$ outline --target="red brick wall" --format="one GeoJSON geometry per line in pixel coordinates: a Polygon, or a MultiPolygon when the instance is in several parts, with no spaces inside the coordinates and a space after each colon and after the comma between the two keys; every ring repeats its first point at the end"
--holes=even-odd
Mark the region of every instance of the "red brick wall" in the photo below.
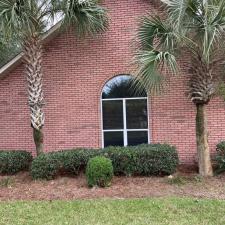
{"type": "MultiPolygon", "coordinates": [[[[107,80],[116,75],[133,73],[130,65],[132,57],[132,50],[131,45],[138,19],[142,15],[149,9],[155,11],[154,7],[149,5],[149,0],[105,0],[104,3],[108,9],[111,18],[109,31],[101,36],[84,40],[78,40],[69,32],[60,35],[49,43],[45,48],[44,61],[44,90],[46,103],[45,110],[46,118],[45,131],[45,151],[52,151],[77,147],[101,147],[101,113],[100,100],[102,88],[107,80]]],[[[177,146],[182,162],[193,162],[196,154],[195,137],[195,108],[185,95],[185,85],[184,70],[181,75],[171,79],[171,85],[164,95],[150,98],[150,130],[152,142],[168,142],[177,146]]],[[[29,111],[27,105],[26,84],[23,72],[23,66],[21,65],[4,79],[0,81],[0,149],[23,149],[35,152],[29,118],[29,111]]],[[[221,101],[215,99],[209,107],[209,134],[210,146],[213,150],[217,142],[225,137],[225,104],[221,101]]]]}

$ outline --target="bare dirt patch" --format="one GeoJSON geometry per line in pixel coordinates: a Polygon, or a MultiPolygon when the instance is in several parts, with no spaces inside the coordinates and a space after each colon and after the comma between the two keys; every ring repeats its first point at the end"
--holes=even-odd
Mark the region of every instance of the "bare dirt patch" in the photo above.
{"type": "Polygon", "coordinates": [[[200,179],[194,174],[178,174],[176,179],[172,180],[167,177],[116,177],[113,179],[112,186],[104,189],[100,188],[96,188],[88,189],[85,178],[83,174],[77,177],[60,177],[52,181],[32,181],[32,180],[28,173],[21,173],[17,175],[9,177],[4,176],[0,176],[0,200],[35,200],[78,199],[109,198],[134,198],[151,197],[174,196],[179,196],[203,198],[208,198],[225,199],[225,175],[204,179],[200,179]]]}

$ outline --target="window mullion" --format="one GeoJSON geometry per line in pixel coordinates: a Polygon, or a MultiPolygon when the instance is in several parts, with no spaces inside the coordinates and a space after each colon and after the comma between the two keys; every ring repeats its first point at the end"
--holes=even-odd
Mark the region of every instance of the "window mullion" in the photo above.
{"type": "Polygon", "coordinates": [[[128,145],[127,130],[127,124],[126,109],[126,99],[123,99],[123,116],[124,120],[123,118],[124,124],[124,146],[127,146],[128,145]]]}

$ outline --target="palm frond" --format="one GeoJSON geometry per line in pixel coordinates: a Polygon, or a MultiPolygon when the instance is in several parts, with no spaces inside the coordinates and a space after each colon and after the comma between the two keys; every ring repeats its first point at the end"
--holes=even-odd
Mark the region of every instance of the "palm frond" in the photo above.
{"type": "Polygon", "coordinates": [[[205,96],[200,101],[205,103],[210,99],[214,91],[214,84],[221,76],[219,71],[224,71],[224,64],[225,34],[225,0],[160,0],[165,4],[168,15],[166,19],[161,19],[157,17],[153,17],[149,16],[144,18],[142,23],[139,28],[137,36],[139,40],[139,50],[136,56],[137,70],[137,77],[145,86],[149,90],[154,92],[161,89],[165,80],[164,72],[168,67],[173,73],[177,73],[177,67],[176,58],[182,50],[189,53],[191,57],[190,69],[192,85],[189,87],[191,91],[193,99],[200,96],[205,96]],[[198,92],[201,94],[196,94],[198,92]]]}
{"type": "Polygon", "coordinates": [[[44,21],[40,19],[40,15],[42,12],[40,7],[39,6],[38,1],[30,0],[25,1],[23,0],[1,0],[0,3],[0,29],[3,34],[7,36],[11,36],[17,34],[22,35],[30,33],[30,34],[35,32],[34,31],[38,32],[43,30],[44,22],[44,21]]]}
{"type": "Polygon", "coordinates": [[[174,24],[177,28],[181,28],[179,27],[182,26],[184,17],[185,17],[186,11],[188,7],[188,0],[160,0],[167,5],[167,7],[169,14],[170,19],[174,24]]]}
{"type": "Polygon", "coordinates": [[[168,52],[161,52],[153,50],[151,51],[140,51],[136,56],[135,61],[137,65],[138,68],[136,72],[136,78],[139,83],[140,80],[142,84],[145,88],[152,93],[156,93],[160,92],[163,88],[166,80],[163,74],[169,68],[172,73],[176,75],[178,68],[175,56],[171,54],[168,52]]]}
{"type": "Polygon", "coordinates": [[[63,2],[63,6],[62,9],[64,16],[63,22],[68,26],[68,25],[74,28],[76,32],[77,35],[95,34],[100,32],[104,32],[107,29],[108,25],[108,19],[106,11],[103,7],[97,4],[96,5],[96,1],[90,0],[83,1],[79,0],[72,0],[68,1],[68,0],[63,2]]]}
{"type": "Polygon", "coordinates": [[[137,39],[143,51],[144,50],[152,50],[154,49],[166,51],[175,51],[178,42],[180,41],[181,37],[173,28],[167,21],[163,21],[160,17],[156,16],[146,15],[148,16],[143,17],[140,24],[137,34],[137,39]]]}
{"type": "MultiPolygon", "coordinates": [[[[176,60],[175,55],[182,40],[181,36],[173,26],[167,20],[163,21],[162,19],[157,16],[152,16],[148,15],[142,19],[137,35],[137,39],[139,44],[139,50],[135,57],[135,63],[137,66],[136,77],[137,82],[142,83],[149,92],[155,93],[159,92],[163,89],[166,79],[163,74],[168,68],[173,74],[177,73],[178,68],[176,60]]],[[[137,84],[136,86],[137,90],[139,88],[137,84]]]]}
{"type": "Polygon", "coordinates": [[[208,1],[203,6],[204,15],[203,13],[202,16],[202,23],[195,27],[196,37],[196,39],[199,39],[200,44],[202,48],[202,55],[206,63],[209,64],[210,60],[210,56],[212,55],[213,51],[214,48],[220,43],[223,38],[225,30],[225,1],[221,0],[210,0],[208,1]]]}

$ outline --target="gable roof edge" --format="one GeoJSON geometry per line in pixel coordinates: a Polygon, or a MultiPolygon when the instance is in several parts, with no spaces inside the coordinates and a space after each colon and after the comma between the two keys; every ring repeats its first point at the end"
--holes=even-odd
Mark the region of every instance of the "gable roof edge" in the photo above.
{"type": "MultiPolygon", "coordinates": [[[[18,54],[12,59],[7,63],[0,68],[0,79],[4,78],[10,72],[15,68],[22,63],[23,55],[24,55],[22,52],[18,54]]],[[[58,22],[51,28],[43,35],[42,40],[43,44],[47,44],[50,41],[55,37],[56,37],[59,32],[62,22],[58,22]]]]}

